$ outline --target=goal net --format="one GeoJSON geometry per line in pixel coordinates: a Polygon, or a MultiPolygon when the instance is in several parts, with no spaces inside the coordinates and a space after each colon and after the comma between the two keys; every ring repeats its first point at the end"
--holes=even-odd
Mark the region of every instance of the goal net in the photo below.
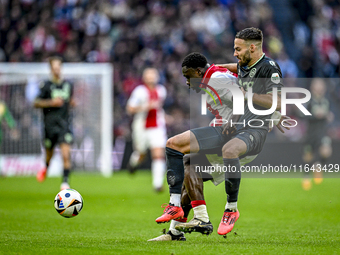
{"type": "MultiPolygon", "coordinates": [[[[28,175],[35,174],[44,164],[44,151],[41,146],[42,145],[43,129],[42,110],[33,108],[33,102],[39,91],[39,85],[40,81],[48,79],[50,75],[48,63],[0,63],[0,175],[28,175]]],[[[113,68],[111,64],[103,63],[96,64],[82,63],[63,63],[62,76],[74,84],[74,97],[77,105],[72,111],[74,142],[72,146],[71,156],[73,169],[79,171],[101,171],[104,176],[109,176],[112,172],[113,114],[113,68]]],[[[62,165],[59,148],[57,147],[49,168],[49,175],[57,175],[62,172],[62,165]]]]}

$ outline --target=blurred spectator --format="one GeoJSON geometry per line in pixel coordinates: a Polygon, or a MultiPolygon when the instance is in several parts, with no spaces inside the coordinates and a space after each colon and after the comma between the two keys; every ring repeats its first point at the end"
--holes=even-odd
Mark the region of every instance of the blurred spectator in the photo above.
{"type": "MultiPolygon", "coordinates": [[[[114,82],[115,86],[114,105],[115,132],[119,132],[120,127],[129,126],[129,119],[124,111],[127,100],[133,88],[139,84],[142,70],[151,65],[160,71],[161,81],[169,92],[164,106],[167,113],[175,113],[185,119],[190,115],[189,106],[186,100],[188,91],[181,73],[180,66],[183,57],[193,51],[200,51],[215,63],[234,62],[233,51],[233,39],[236,32],[246,27],[255,26],[263,30],[265,38],[264,51],[271,57],[277,60],[282,68],[284,77],[338,77],[340,57],[340,6],[338,0],[211,0],[171,0],[167,1],[149,0],[136,1],[114,0],[91,1],[87,0],[58,0],[54,1],[38,0],[0,0],[0,61],[32,61],[41,62],[53,54],[61,54],[67,62],[83,61],[88,62],[112,62],[114,66],[114,82]]],[[[190,128],[177,123],[169,128],[169,137],[190,128]]],[[[331,92],[336,101],[340,98],[340,86],[335,86],[331,92]]],[[[337,118],[333,125],[340,125],[337,118]]]]}

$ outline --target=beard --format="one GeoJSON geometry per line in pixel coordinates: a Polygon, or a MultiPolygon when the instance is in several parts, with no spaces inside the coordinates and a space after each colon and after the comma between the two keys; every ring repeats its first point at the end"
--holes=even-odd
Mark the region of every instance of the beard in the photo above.
{"type": "Polygon", "coordinates": [[[250,52],[248,51],[247,51],[240,61],[239,63],[241,67],[242,66],[243,67],[248,65],[248,64],[251,60],[250,52]]]}

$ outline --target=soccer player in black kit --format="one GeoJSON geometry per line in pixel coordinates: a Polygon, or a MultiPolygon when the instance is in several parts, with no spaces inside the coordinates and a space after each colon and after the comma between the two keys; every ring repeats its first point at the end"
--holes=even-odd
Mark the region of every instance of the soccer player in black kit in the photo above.
{"type": "MultiPolygon", "coordinates": [[[[330,103],[326,96],[327,86],[322,78],[313,78],[310,88],[311,94],[311,99],[306,106],[307,110],[313,114],[305,117],[308,123],[308,128],[306,134],[306,140],[303,153],[303,161],[311,167],[314,164],[316,170],[313,171],[314,183],[319,184],[323,181],[322,174],[322,169],[325,168],[327,160],[332,154],[331,138],[327,136],[327,132],[328,124],[333,121],[334,117],[333,113],[330,110],[330,103]]],[[[312,171],[306,171],[302,184],[303,190],[309,190],[312,186],[310,175],[312,171]]]]}
{"type": "Polygon", "coordinates": [[[48,167],[54,151],[55,146],[59,143],[63,161],[63,168],[64,166],[62,181],[60,188],[60,190],[70,188],[69,183],[69,176],[71,169],[71,161],[70,156],[71,144],[73,141],[73,136],[71,129],[70,108],[75,105],[73,98],[73,84],[61,78],[61,73],[62,59],[59,57],[50,57],[49,62],[52,76],[50,80],[43,81],[40,86],[40,92],[34,103],[34,107],[43,109],[44,121],[44,141],[43,141],[46,152],[46,167],[40,170],[37,174],[37,180],[42,183],[46,178],[48,167]]]}
{"type": "MultiPolygon", "coordinates": [[[[234,56],[239,59],[238,64],[227,64],[222,66],[238,74],[238,81],[242,91],[245,96],[245,113],[237,121],[237,123],[246,123],[232,126],[226,125],[222,131],[217,127],[206,127],[202,134],[195,133],[195,136],[200,135],[207,135],[215,129],[215,136],[218,135],[222,141],[227,134],[232,137],[222,148],[223,162],[227,169],[237,169],[234,173],[226,173],[225,189],[227,194],[227,201],[223,215],[217,232],[221,235],[225,235],[233,229],[235,223],[239,217],[239,213],[237,209],[237,202],[241,177],[239,157],[247,153],[257,154],[261,151],[267,135],[269,127],[269,122],[265,120],[271,118],[270,114],[263,116],[253,114],[248,108],[246,91],[251,87],[253,91],[252,98],[254,108],[258,110],[272,109],[273,99],[272,89],[276,87],[278,91],[277,104],[273,110],[280,110],[281,105],[280,90],[282,86],[282,76],[281,71],[276,62],[265,56],[262,50],[263,35],[261,30],[256,28],[246,28],[236,34],[234,45],[234,56]],[[253,119],[262,120],[264,124],[263,126],[254,127],[248,126],[248,121],[253,119]]],[[[181,164],[185,151],[188,141],[190,144],[190,139],[187,141],[173,139],[167,143],[167,161],[172,163],[169,169],[176,178],[175,182],[168,180],[170,190],[182,186],[183,180],[176,180],[180,176],[184,176],[180,172],[183,168],[181,164]]],[[[169,204],[162,216],[155,221],[159,223],[178,218],[180,207],[169,204]]],[[[200,146],[199,150],[205,149],[200,146]]],[[[170,180],[175,178],[172,175],[170,180]]],[[[194,147],[190,145],[190,150],[194,147]]],[[[259,124],[252,123],[254,126],[259,124]]]]}

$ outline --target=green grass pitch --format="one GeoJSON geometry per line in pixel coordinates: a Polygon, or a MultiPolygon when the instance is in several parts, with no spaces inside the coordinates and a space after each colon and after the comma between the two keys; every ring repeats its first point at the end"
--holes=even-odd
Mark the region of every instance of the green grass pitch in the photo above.
{"type": "Polygon", "coordinates": [[[240,213],[240,217],[236,224],[232,233],[225,239],[216,233],[223,211],[226,199],[223,185],[216,187],[210,182],[205,185],[205,193],[208,211],[215,230],[211,236],[203,236],[198,233],[186,234],[187,242],[147,242],[147,240],[161,234],[163,228],[168,228],[170,223],[157,225],[154,220],[162,214],[161,204],[168,202],[169,195],[167,191],[161,194],[154,193],[151,187],[151,176],[149,171],[140,171],[130,177],[126,171],[115,173],[111,178],[105,178],[97,174],[74,173],[71,180],[72,187],[80,192],[84,199],[84,208],[77,217],[69,219],[61,217],[54,209],[53,200],[59,190],[60,178],[49,178],[43,183],[37,183],[34,177],[0,178],[0,254],[203,254],[340,254],[340,179],[326,179],[319,185],[314,185],[310,191],[303,191],[301,187],[301,179],[278,178],[274,179],[242,179],[238,205],[240,213]]]}

